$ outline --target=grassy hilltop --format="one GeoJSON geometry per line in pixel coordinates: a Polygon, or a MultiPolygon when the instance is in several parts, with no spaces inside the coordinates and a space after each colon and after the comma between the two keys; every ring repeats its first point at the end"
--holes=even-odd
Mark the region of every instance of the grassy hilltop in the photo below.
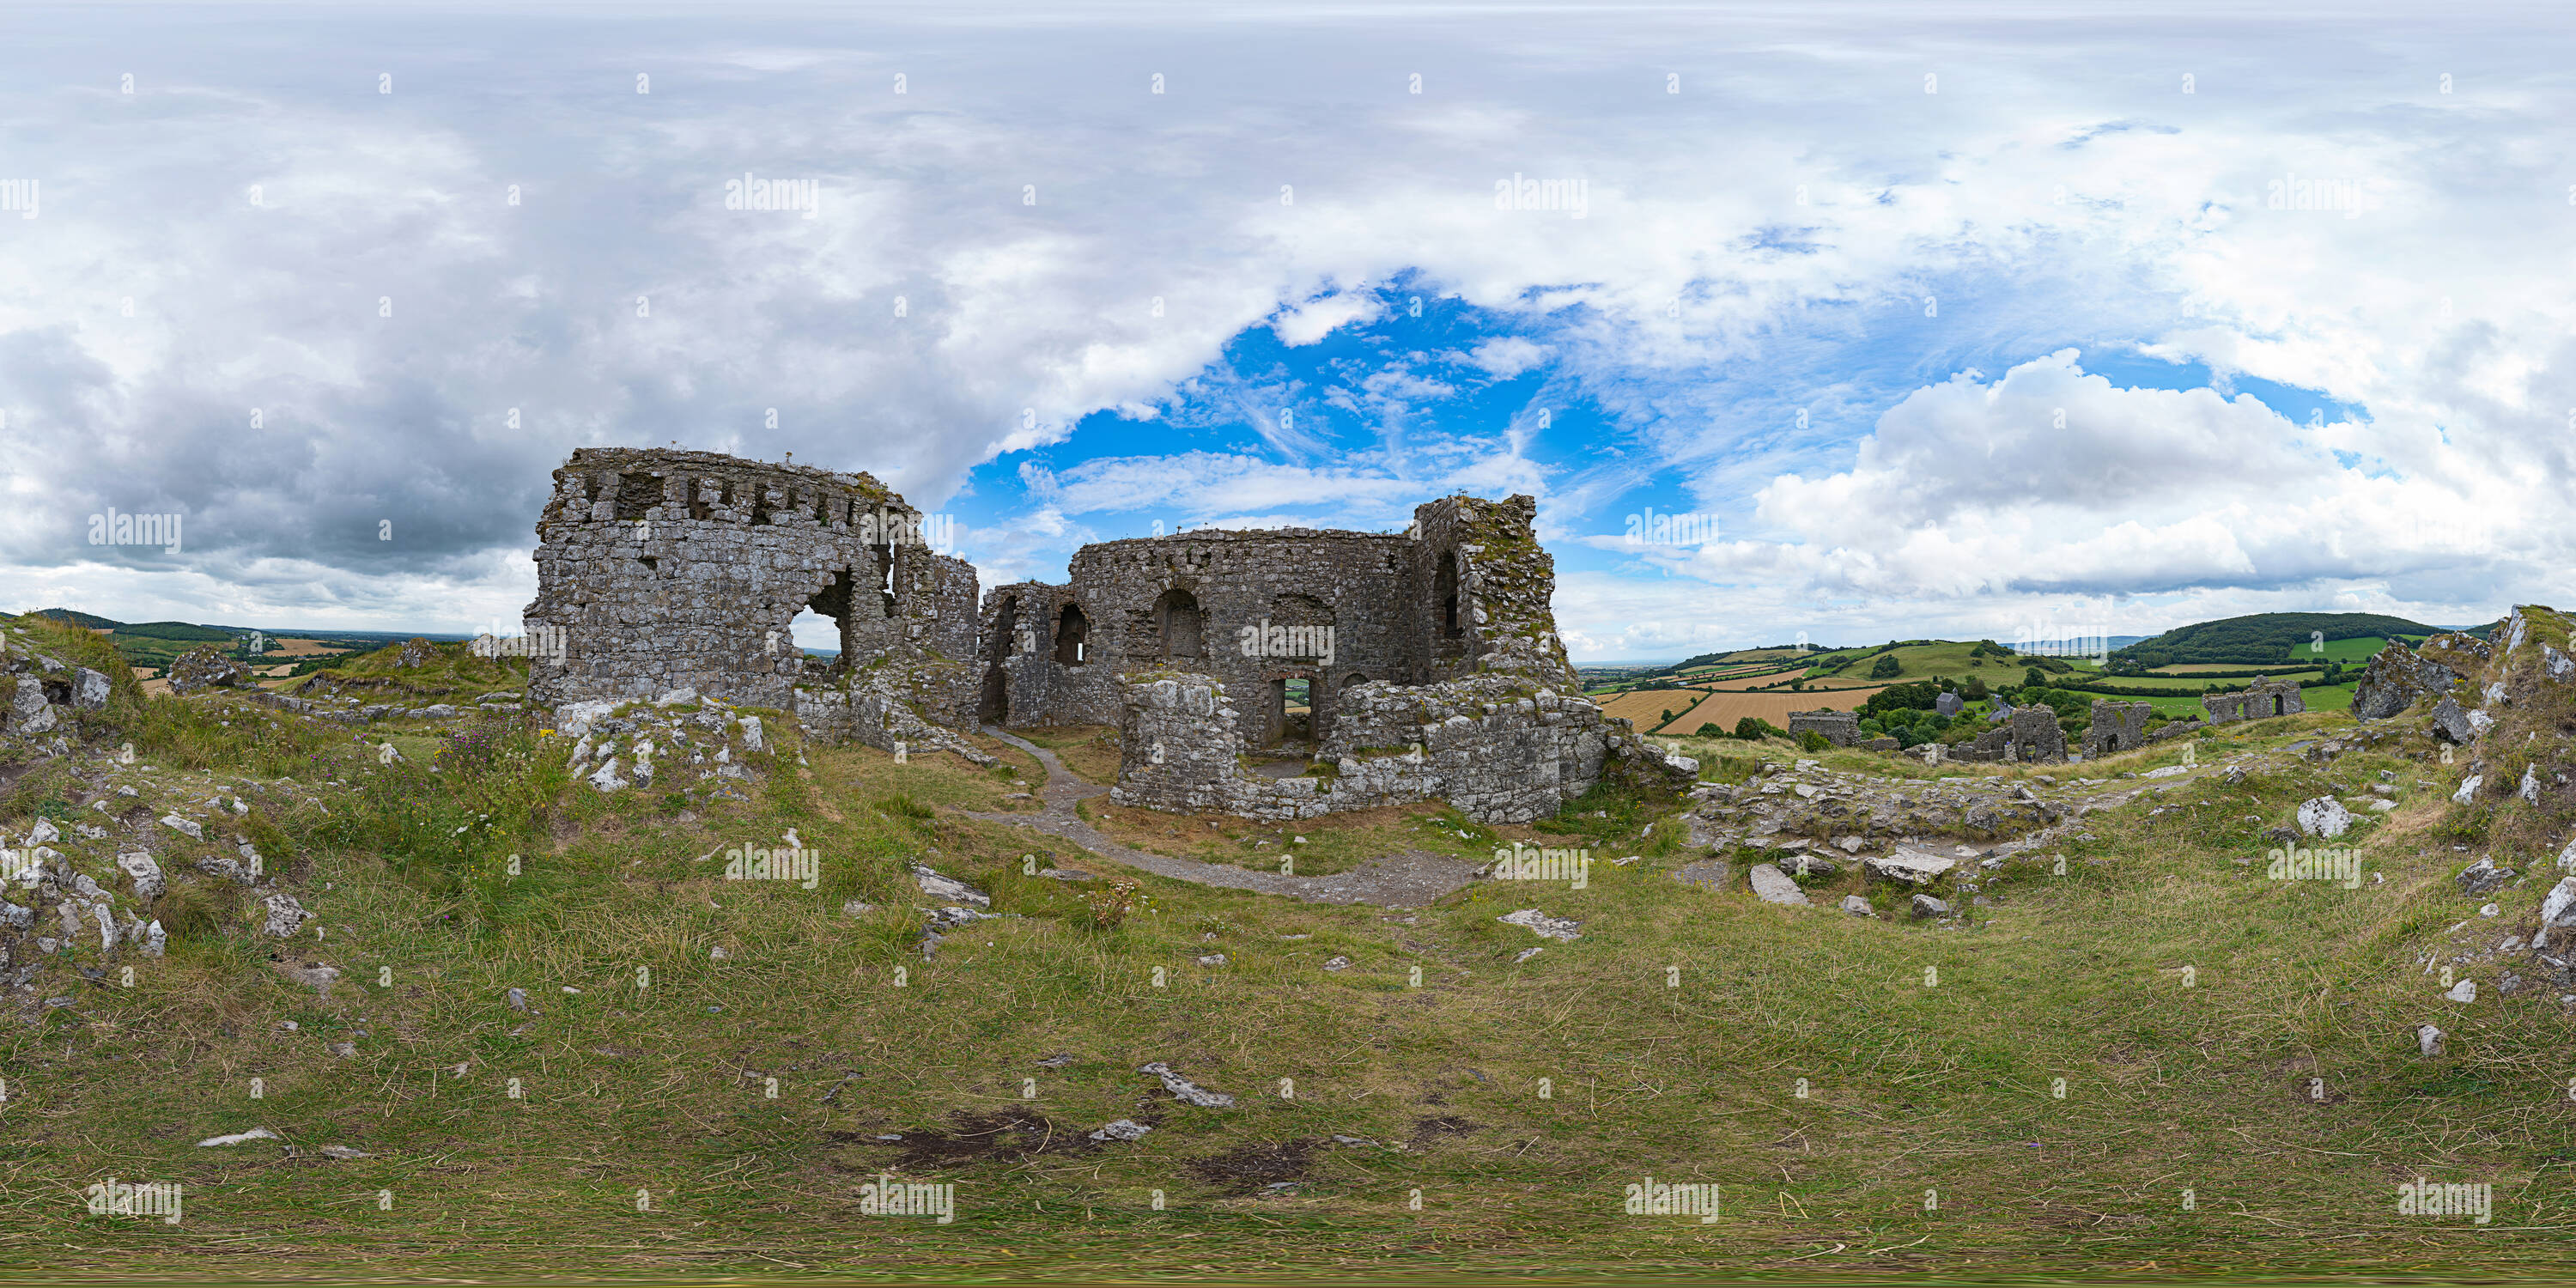
{"type": "MultiPolygon", "coordinates": [[[[2134,789],[2045,847],[1971,867],[1958,916],[1911,921],[1856,865],[1810,879],[1815,907],[1757,900],[1743,882],[1786,850],[1727,844],[1712,855],[1692,801],[1597,792],[1533,827],[1484,828],[1438,806],[1265,826],[1081,805],[1083,816],[1131,846],[1248,868],[1418,849],[1483,858],[1514,843],[1589,851],[1587,885],[1481,880],[1421,907],[1336,906],[1158,878],[1021,825],[1046,767],[1016,746],[979,737],[998,765],[806,743],[785,714],[698,704],[624,717],[664,742],[654,785],[604,794],[568,769],[575,741],[507,699],[524,666],[441,645],[427,667],[353,659],[296,693],[460,710],[350,725],[219,692],[144,695],[113,648],[74,626],[34,618],[0,621],[16,645],[95,668],[114,693],[59,756],[9,743],[0,824],[10,844],[50,820],[84,875],[133,898],[119,851],[148,848],[173,882],[149,907],[168,930],[167,956],[48,955],[0,930],[28,984],[0,1038],[0,1269],[249,1279],[332,1276],[1351,1277],[2138,1273],[2549,1274],[2576,1237],[2575,990],[2498,942],[2530,934],[2576,813],[2564,787],[2510,794],[2576,768],[2576,686],[2526,683],[2503,724],[2446,760],[2420,709],[2366,742],[2344,710],[2215,729],[2093,765],[1931,767],[1864,752],[1809,754],[1779,740],[1681,739],[1705,780],[1921,795],[1954,777],[2072,806],[2134,789]],[[2302,802],[2338,798],[2362,817],[2342,842],[2368,876],[2340,882],[2265,879],[2302,802]],[[290,939],[266,934],[256,889],[181,879],[251,844],[310,916],[290,939]],[[185,1183],[179,1223],[89,1215],[82,1188],[105,1178],[185,1183]],[[2421,1177],[2493,1185],[2493,1221],[2400,1216],[2399,1184],[2421,1177]],[[954,1220],[863,1215],[859,1188],[883,1177],[954,1185],[954,1220]],[[926,956],[920,864],[988,894],[994,918],[947,925],[926,956]],[[1715,1184],[1715,1219],[1622,1213],[1624,1186],[1715,1184]],[[727,880],[728,851],[795,847],[819,855],[813,880],[727,880]],[[1547,940],[1496,918],[1523,908],[1581,922],[1580,938],[1547,940]],[[741,777],[684,773],[675,746],[723,749],[741,777]],[[2518,874],[2492,893],[2464,894],[2454,877],[2474,859],[2518,874]],[[1202,1108],[1139,1066],[1158,1061],[1232,1106],[1202,1108]],[[1684,865],[1723,861],[1721,889],[1675,879],[1684,865]],[[1091,1134],[1121,1118],[1152,1129],[1133,1142],[1091,1134]],[[201,1148],[208,1137],[265,1128],[278,1138],[201,1148]],[[2447,1000],[2444,973],[2478,981],[2475,1001],[2447,1000]]],[[[1078,775],[1114,775],[1115,730],[1038,731],[1078,775]]],[[[2533,614],[2542,638],[2567,649],[2566,621],[2533,614]]]]}

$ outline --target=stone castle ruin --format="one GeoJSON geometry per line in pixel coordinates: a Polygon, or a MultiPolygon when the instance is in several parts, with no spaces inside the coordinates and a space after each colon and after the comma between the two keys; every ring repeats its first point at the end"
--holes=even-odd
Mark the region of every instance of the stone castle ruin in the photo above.
{"type": "Polygon", "coordinates": [[[1975,762],[2064,763],[2066,759],[2065,735],[2054,710],[2044,705],[2033,704],[2009,709],[1998,726],[1979,735],[1971,744],[1955,753],[1958,759],[1975,762]]]}
{"type": "Polygon", "coordinates": [[[2301,713],[2305,711],[2304,698],[2300,687],[2295,680],[2265,678],[2255,680],[2245,691],[2204,695],[2200,702],[2210,714],[2210,723],[2215,724],[2301,713]]]}
{"type": "Polygon", "coordinates": [[[1822,708],[1812,711],[1794,711],[1789,713],[1788,733],[1794,739],[1811,730],[1836,746],[1851,746],[1860,741],[1859,718],[1856,712],[1822,708]]]}
{"type": "Polygon", "coordinates": [[[2089,724],[2083,739],[2084,759],[2092,760],[2111,753],[2134,750],[2150,741],[2145,726],[2155,710],[2151,703],[2139,701],[2120,701],[2097,699],[2092,704],[2089,724]]]}
{"type": "Polygon", "coordinates": [[[556,475],[556,492],[538,525],[540,590],[525,619],[563,647],[531,662],[530,699],[551,708],[657,699],[678,692],[791,712],[817,736],[990,759],[959,732],[992,726],[1118,725],[1123,741],[1118,801],[1151,807],[1283,819],[1438,798],[1488,822],[1541,818],[1615,771],[1692,781],[1696,765],[1667,755],[1583,697],[1552,622],[1553,563],[1533,535],[1534,500],[1453,496],[1422,505],[1406,534],[1298,530],[1194,533],[1092,544],[1074,554],[1066,586],[1016,582],[979,597],[974,569],[921,543],[922,515],[874,478],[672,449],[579,449],[556,475]],[[839,624],[840,658],[826,665],[795,647],[790,623],[809,607],[839,624]]]}
{"type": "Polygon", "coordinates": [[[890,746],[897,740],[989,758],[949,731],[972,719],[977,581],[971,564],[932,551],[920,541],[922,515],[872,477],[693,451],[579,448],[555,475],[555,493],[538,524],[539,594],[523,613],[528,634],[561,643],[532,657],[529,698],[547,708],[656,699],[673,691],[787,712],[825,733],[890,746]],[[839,624],[840,658],[826,665],[806,657],[791,638],[792,620],[809,607],[839,624]]]}

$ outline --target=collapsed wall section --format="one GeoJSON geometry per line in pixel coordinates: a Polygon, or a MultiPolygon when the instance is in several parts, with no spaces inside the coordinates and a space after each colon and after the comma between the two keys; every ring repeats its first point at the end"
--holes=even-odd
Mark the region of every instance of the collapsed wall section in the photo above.
{"type": "Polygon", "coordinates": [[[1203,674],[1161,672],[1133,678],[1123,707],[1121,772],[1111,798],[1122,804],[1182,812],[1219,812],[1284,822],[1351,810],[1443,799],[1480,823],[1522,823],[1545,817],[1601,780],[1616,758],[1632,758],[1643,771],[1687,782],[1697,765],[1665,757],[1587,699],[1527,687],[1509,676],[1481,676],[1424,687],[1368,682],[1347,695],[1348,709],[1318,765],[1304,775],[1270,778],[1246,769],[1242,714],[1219,679],[1203,674]]]}
{"type": "Polygon", "coordinates": [[[1796,711],[1789,713],[1788,732],[1793,739],[1806,732],[1814,732],[1836,746],[1851,746],[1860,740],[1859,717],[1856,712],[1822,708],[1812,711],[1796,711]]]}

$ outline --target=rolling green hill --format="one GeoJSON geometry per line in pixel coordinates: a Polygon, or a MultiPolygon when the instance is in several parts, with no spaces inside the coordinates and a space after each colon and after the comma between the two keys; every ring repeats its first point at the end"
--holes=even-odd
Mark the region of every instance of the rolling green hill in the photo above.
{"type": "Polygon", "coordinates": [[[38,611],[28,615],[45,617],[93,629],[109,629],[121,626],[119,622],[95,615],[58,607],[38,611]]]}
{"type": "Polygon", "coordinates": [[[2329,645],[2339,641],[2429,635],[2436,629],[2407,619],[2377,614],[2267,613],[2211,621],[2178,628],[2115,651],[2115,655],[2155,665],[2226,663],[2248,665],[2275,665],[2288,657],[2294,646],[2304,650],[2320,635],[2329,645]]]}

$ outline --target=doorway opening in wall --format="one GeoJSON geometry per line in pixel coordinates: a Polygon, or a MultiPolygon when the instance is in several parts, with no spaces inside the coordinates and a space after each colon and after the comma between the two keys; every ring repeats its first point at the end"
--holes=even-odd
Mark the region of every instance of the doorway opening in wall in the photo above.
{"type": "Polygon", "coordinates": [[[1018,598],[1013,596],[1003,598],[996,613],[978,704],[978,718],[981,723],[998,726],[1007,724],[1009,712],[1007,675],[1002,660],[1013,655],[1017,628],[1018,598]]]}
{"type": "Polygon", "coordinates": [[[1253,773],[1270,778],[1294,777],[1310,771],[1313,748],[1312,731],[1314,707],[1312,681],[1302,677],[1268,679],[1263,686],[1264,706],[1259,749],[1251,755],[1253,773]]]}
{"type": "Polygon", "coordinates": [[[1055,660],[1060,664],[1077,665],[1088,661],[1087,618],[1076,604],[1066,604],[1060,614],[1056,632],[1055,660]]]}

